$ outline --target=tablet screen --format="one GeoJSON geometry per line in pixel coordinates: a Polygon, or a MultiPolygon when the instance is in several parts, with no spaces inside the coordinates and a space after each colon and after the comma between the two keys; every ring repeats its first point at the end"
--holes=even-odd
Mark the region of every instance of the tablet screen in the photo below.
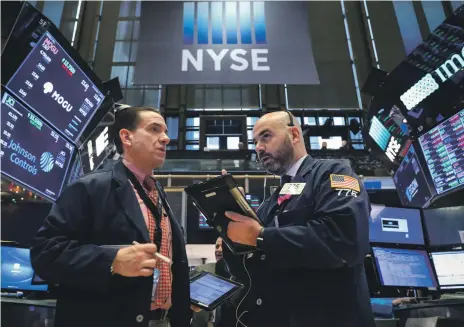
{"type": "Polygon", "coordinates": [[[190,284],[190,297],[193,301],[209,306],[222,297],[229,294],[232,290],[240,288],[237,284],[218,277],[212,274],[206,273],[200,277],[193,280],[190,284]]]}

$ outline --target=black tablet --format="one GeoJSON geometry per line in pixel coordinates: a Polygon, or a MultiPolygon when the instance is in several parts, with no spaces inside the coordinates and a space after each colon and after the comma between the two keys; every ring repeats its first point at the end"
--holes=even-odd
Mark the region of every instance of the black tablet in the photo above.
{"type": "Polygon", "coordinates": [[[208,272],[202,272],[190,278],[190,300],[192,304],[207,311],[212,311],[244,286],[241,284],[208,272]]]}
{"type": "Polygon", "coordinates": [[[184,189],[187,194],[191,197],[195,206],[202,212],[206,219],[208,224],[216,229],[229,249],[235,254],[243,254],[257,251],[256,247],[232,242],[227,235],[227,230],[228,224],[231,220],[225,216],[225,211],[232,211],[252,218],[262,224],[255,212],[247,201],[245,197],[240,191],[232,175],[228,174],[206,180],[200,183],[194,184],[189,186],[184,189]]]}

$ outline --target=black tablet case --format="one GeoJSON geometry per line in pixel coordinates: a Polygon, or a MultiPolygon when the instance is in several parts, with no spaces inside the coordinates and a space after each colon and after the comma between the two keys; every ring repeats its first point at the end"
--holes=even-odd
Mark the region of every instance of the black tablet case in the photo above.
{"type": "Polygon", "coordinates": [[[238,188],[236,183],[231,174],[226,174],[186,187],[185,191],[192,199],[194,204],[205,216],[208,224],[216,229],[229,249],[235,254],[244,254],[257,251],[256,247],[237,243],[230,240],[227,235],[227,226],[231,220],[223,215],[227,211],[232,211],[255,219],[261,223],[256,214],[238,188]]]}

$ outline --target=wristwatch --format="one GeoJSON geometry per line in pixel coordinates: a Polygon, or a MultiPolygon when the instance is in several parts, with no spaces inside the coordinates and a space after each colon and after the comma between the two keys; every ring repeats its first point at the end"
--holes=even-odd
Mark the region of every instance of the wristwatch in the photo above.
{"type": "Polygon", "coordinates": [[[262,227],[262,230],[261,228],[259,235],[258,233],[257,242],[257,248],[261,250],[263,249],[264,243],[263,245],[264,240],[263,237],[264,227],[262,227]]]}

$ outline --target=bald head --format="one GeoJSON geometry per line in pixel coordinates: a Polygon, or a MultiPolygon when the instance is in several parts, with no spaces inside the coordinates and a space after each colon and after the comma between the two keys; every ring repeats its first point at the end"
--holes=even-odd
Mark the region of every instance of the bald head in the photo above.
{"type": "Polygon", "coordinates": [[[267,114],[260,118],[254,127],[253,131],[256,150],[260,159],[267,171],[277,175],[284,175],[291,165],[305,155],[306,151],[301,127],[294,116],[285,111],[280,111],[267,114]],[[290,119],[292,119],[294,126],[290,126],[290,119]]]}

